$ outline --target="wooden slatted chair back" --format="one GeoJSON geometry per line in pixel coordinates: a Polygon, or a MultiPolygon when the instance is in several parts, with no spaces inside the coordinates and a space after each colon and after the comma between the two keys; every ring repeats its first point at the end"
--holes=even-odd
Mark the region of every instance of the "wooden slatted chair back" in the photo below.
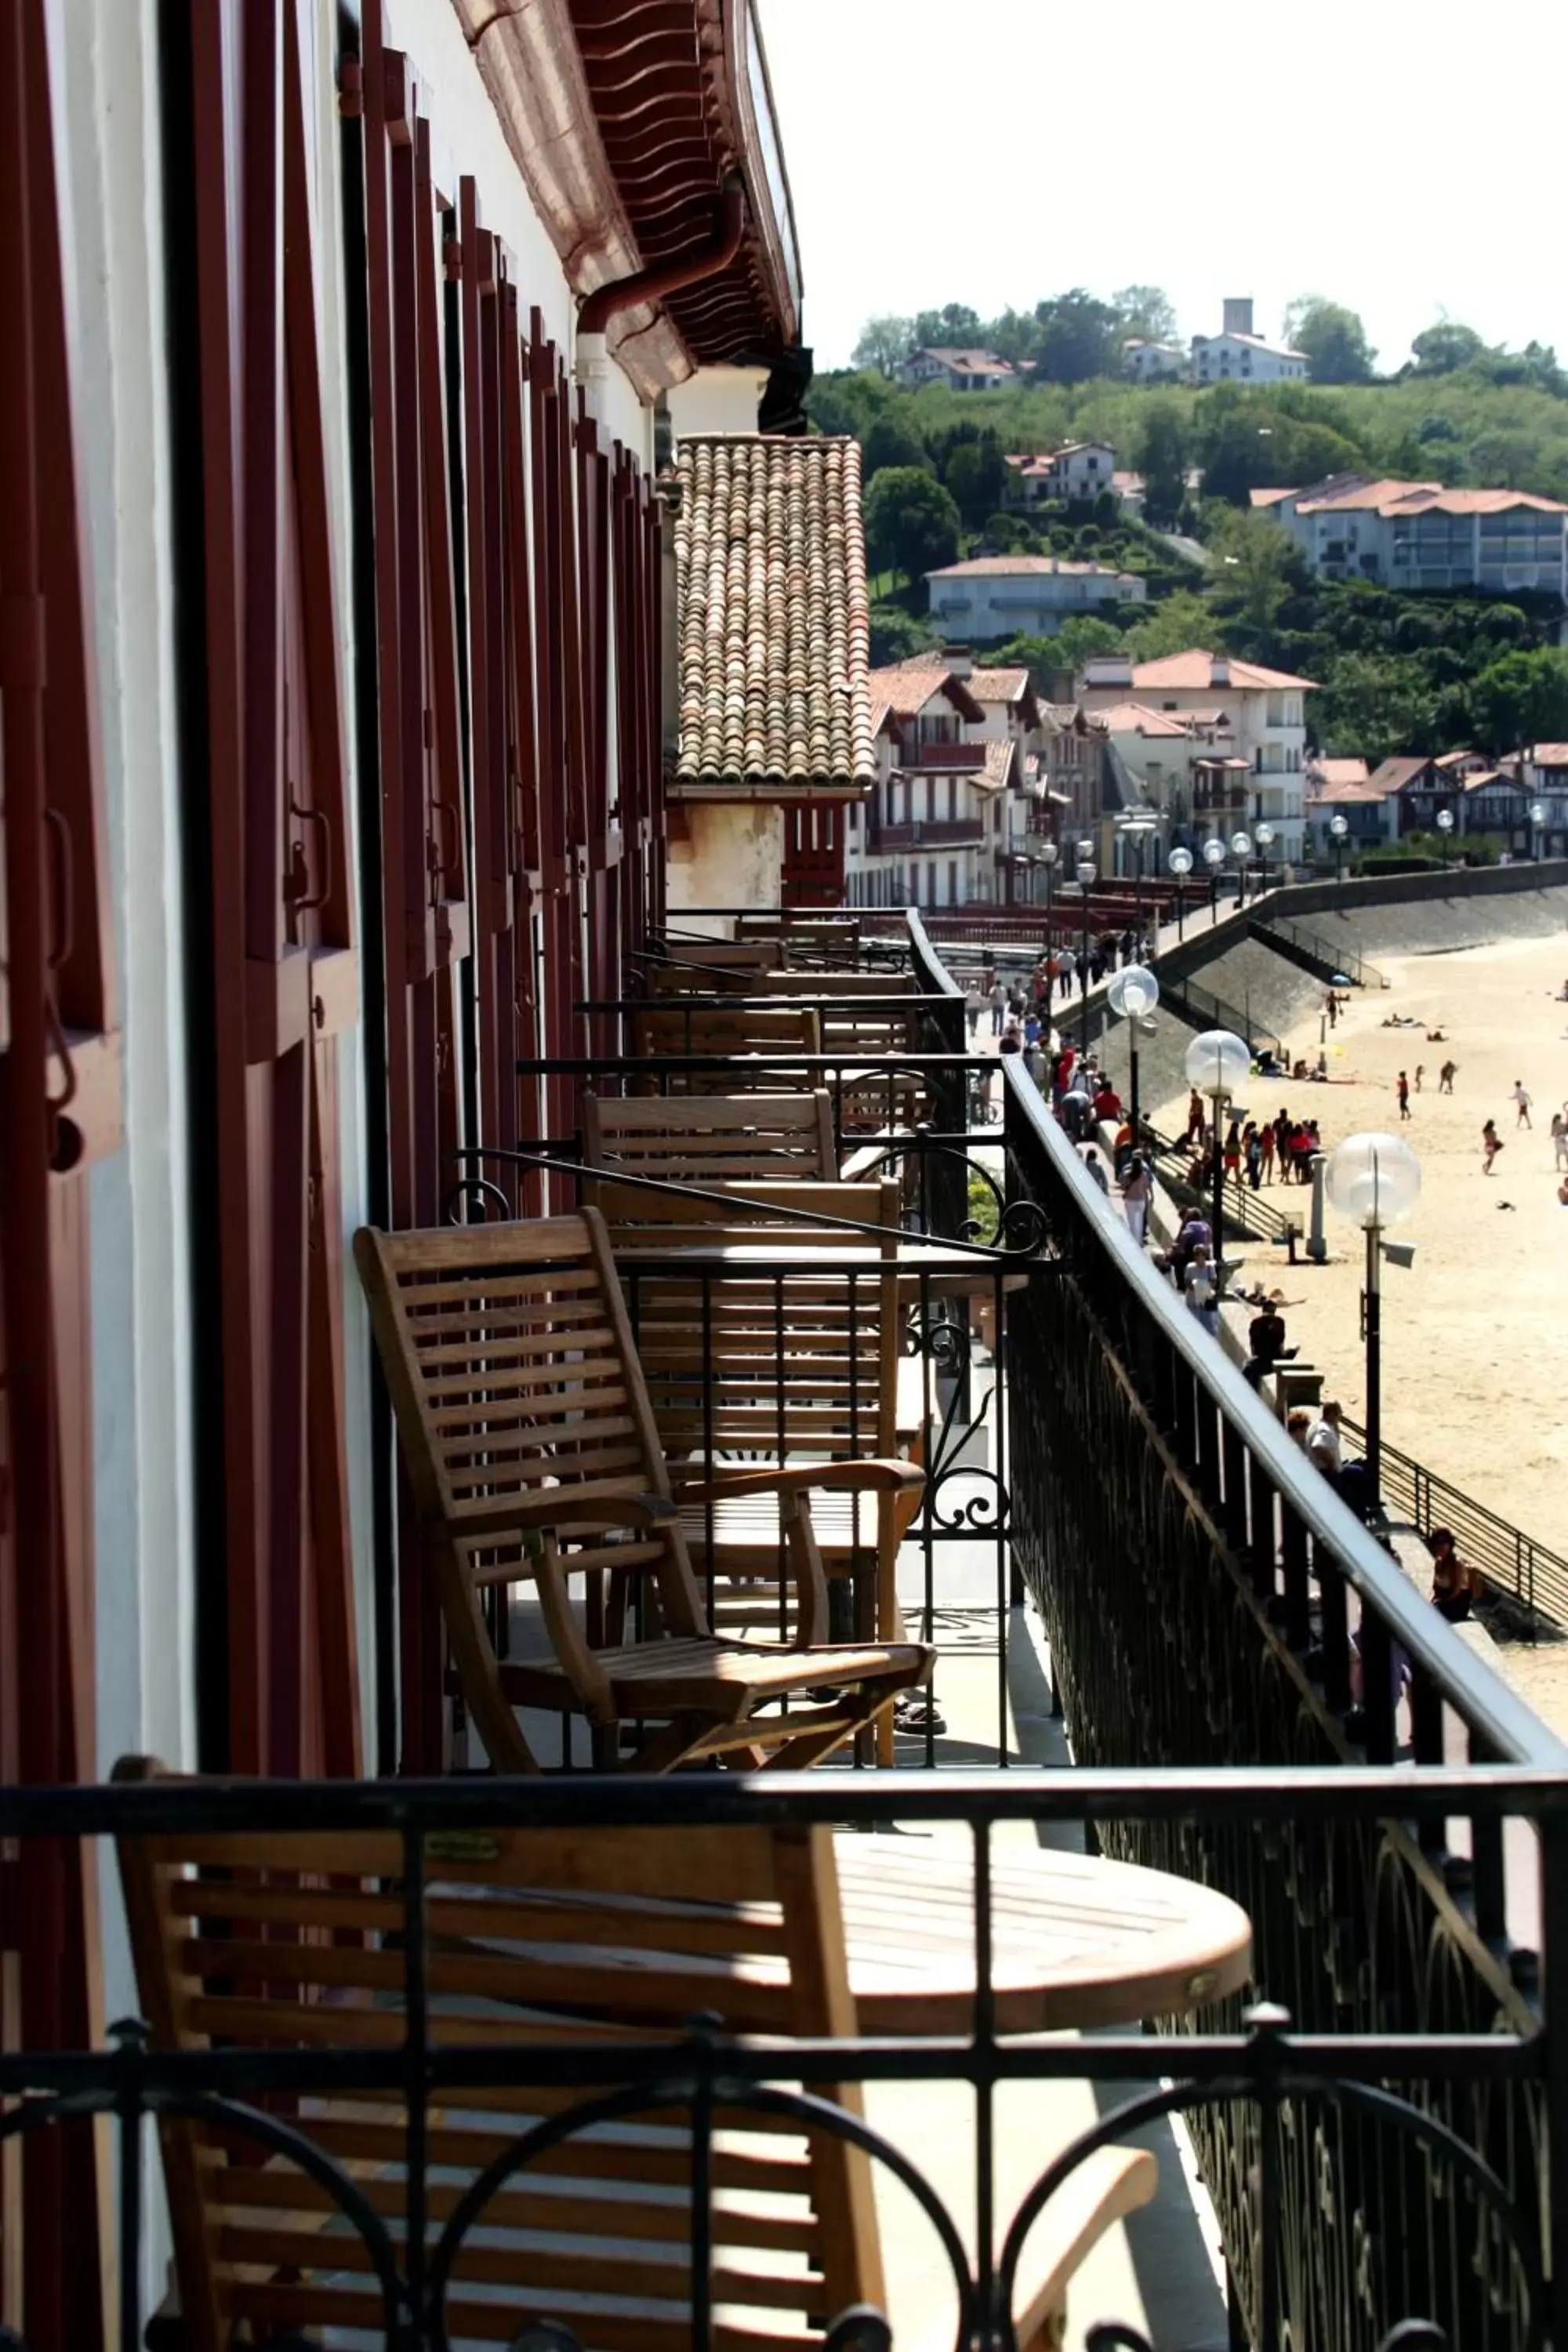
{"type": "Polygon", "coordinates": [[[728,1195],[728,1205],[616,1184],[613,1177],[591,1180],[591,1197],[605,1216],[656,1421],[668,1454],[704,1460],[740,1450],[771,1459],[890,1457],[898,1452],[898,1387],[901,1339],[897,1261],[900,1192],[890,1178],[856,1183],[728,1182],[708,1188],[728,1195]],[[681,1247],[730,1254],[721,1271],[710,1254],[706,1270],[684,1273],[678,1261],[681,1247]],[[799,1221],[813,1213],[878,1226],[878,1235],[799,1221]]]}
{"type": "MultiPolygon", "coordinates": [[[[821,1055],[823,1027],[815,1011],[793,1007],[756,1010],[727,1009],[717,1000],[700,1005],[673,1003],[668,1011],[639,1011],[631,1015],[632,1054],[642,1060],[668,1060],[680,1056],[821,1055]]],[[[734,1073],[688,1073],[672,1068],[661,1074],[658,1083],[674,1091],[701,1094],[734,1092],[734,1073]]],[[[771,1072],[766,1079],[770,1091],[777,1091],[782,1081],[771,1072]]]]}
{"type": "Polygon", "coordinates": [[[717,1181],[793,1178],[834,1181],[838,1174],[829,1096],[820,1089],[813,1093],[667,1097],[584,1097],[582,1106],[584,1158],[590,1168],[704,1185],[717,1181]]]}
{"type": "MultiPolygon", "coordinates": [[[[597,2092],[500,2079],[542,2042],[601,2054],[606,2041],[680,2038],[693,2014],[715,2014],[731,2033],[843,2036],[856,2032],[830,1832],[726,1827],[721,1830],[465,1831],[424,1841],[429,2041],[495,2050],[498,2079],[440,2095],[428,2118],[426,2255],[469,2185],[503,2147],[597,2092]]],[[[157,2049],[401,2050],[407,2029],[403,1842],[393,1832],[124,1838],[118,1854],[142,2009],[157,2049]]],[[[668,2109],[572,2135],[504,2181],[455,2261],[445,2338],[455,2347],[510,2342],[531,2319],[556,2318],[593,2352],[686,2352],[690,2343],[692,2139],[685,2114],[668,2109]]],[[[203,2123],[171,2117],[161,2127],[184,2333],[195,2352],[218,2352],[285,2331],[383,2330],[381,2294],[361,2241],[340,2222],[330,2190],[282,2156],[268,2158],[203,2123]]],[[[788,2119],[720,2109],[713,2155],[713,2300],[726,2309],[715,2342],[778,2352],[821,2341],[826,2321],[859,2299],[886,2305],[868,2164],[831,2134],[805,2134],[788,2119]]],[[[401,2092],[306,2093],[295,2111],[300,2128],[343,2169],[405,2248],[407,2119],[401,2092]]],[[[138,1759],[118,1767],[117,1779],[153,1778],[159,1769],[138,1759]]],[[[847,2084],[827,2094],[858,2116],[858,2090],[847,2084]]]]}
{"type": "Polygon", "coordinates": [[[366,1228],[355,1236],[355,1253],[399,1428],[427,1552],[435,1561],[458,1667],[492,1759],[516,1745],[510,1706],[502,1695],[483,1603],[489,1589],[532,1581],[554,1650],[589,1713],[609,1720],[609,1695],[592,1654],[606,1627],[578,1620],[570,1580],[610,1576],[616,1605],[607,1633],[613,1641],[624,1622],[628,1577],[651,1580],[663,1629],[679,1637],[707,1633],[700,1597],[679,1527],[658,1515],[671,1496],[666,1462],[600,1216],[591,1209],[575,1217],[390,1234],[366,1228]]]}

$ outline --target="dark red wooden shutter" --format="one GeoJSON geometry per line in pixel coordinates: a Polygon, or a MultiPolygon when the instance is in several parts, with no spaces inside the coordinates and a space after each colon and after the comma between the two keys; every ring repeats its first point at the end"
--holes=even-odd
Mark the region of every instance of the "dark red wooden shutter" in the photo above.
{"type": "Polygon", "coordinates": [[[226,1763],[240,1771],[353,1773],[360,1768],[359,1709],[344,1461],[337,1032],[357,1015],[336,622],[316,319],[317,278],[300,66],[314,24],[304,0],[193,0],[191,56],[205,573],[205,779],[210,803],[211,973],[216,1108],[216,1277],[220,1315],[225,1593],[229,1659],[226,1763]]]}
{"type": "MultiPolygon", "coordinates": [[[[47,1783],[96,1778],[91,1344],[88,1190],[89,1163],[120,1143],[121,1106],[100,764],[79,504],[48,42],[45,0],[18,0],[0,15],[0,306],[7,344],[0,376],[0,1778],[47,1783]]],[[[106,2336],[107,2142],[100,2127],[81,2124],[0,2146],[0,2319],[23,2331],[33,2352],[95,2351],[106,2336]]],[[[0,2048],[80,2046],[101,2039],[103,2021],[96,1856],[33,1842],[0,1853],[0,2048]]]]}

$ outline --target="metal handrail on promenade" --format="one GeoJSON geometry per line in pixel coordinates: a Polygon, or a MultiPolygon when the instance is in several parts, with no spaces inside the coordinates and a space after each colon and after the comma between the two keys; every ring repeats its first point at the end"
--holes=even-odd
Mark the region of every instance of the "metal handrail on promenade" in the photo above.
{"type": "MultiPolygon", "coordinates": [[[[1462,1551],[1482,1570],[1489,1583],[1508,1592],[1534,1618],[1568,1629],[1568,1560],[1493,1512],[1446,1479],[1384,1440],[1380,1446],[1380,1485],[1385,1505],[1425,1537],[1438,1526],[1451,1529],[1462,1551]]],[[[1364,1430],[1345,1416],[1342,1426],[1353,1441],[1364,1444],[1364,1430]]]]}
{"type": "Polygon", "coordinates": [[[1278,1058],[1284,1060],[1286,1048],[1279,1035],[1253,1023],[1249,1009],[1242,1011],[1185,975],[1170,975],[1156,964],[1162,992],[1162,1003],[1197,1028],[1223,1028],[1232,1031],[1256,1050],[1260,1043],[1270,1048],[1278,1058]]]}
{"type": "Polygon", "coordinates": [[[1265,905],[1257,917],[1259,927],[1276,931],[1291,941],[1302,952],[1323,965],[1325,979],[1342,972],[1352,984],[1364,987],[1384,989],[1392,985],[1381,970],[1353,949],[1331,940],[1265,905]]]}
{"type": "MultiPolygon", "coordinates": [[[[1286,1244],[1301,1234],[1302,1220],[1286,1215],[1247,1185],[1226,1180],[1222,1199],[1227,1224],[1245,1236],[1286,1244]]],[[[1194,1187],[1187,1182],[1187,1147],[1151,1128],[1156,1165],[1173,1193],[1195,1200],[1206,1210],[1212,1197],[1212,1186],[1194,1187]]]]}

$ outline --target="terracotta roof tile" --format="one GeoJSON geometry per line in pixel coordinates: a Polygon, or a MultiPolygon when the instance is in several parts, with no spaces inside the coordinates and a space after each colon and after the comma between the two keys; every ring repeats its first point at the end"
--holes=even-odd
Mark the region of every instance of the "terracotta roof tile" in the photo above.
{"type": "Polygon", "coordinates": [[[984,746],[984,755],[983,769],[973,780],[979,788],[988,791],[999,789],[1007,783],[1012,773],[1016,750],[1015,741],[988,740],[984,746]]]}
{"type": "Polygon", "coordinates": [[[1094,715],[1110,735],[1138,733],[1149,737],[1185,739],[1190,730],[1182,715],[1163,713],[1130,700],[1100,710],[1094,715]]]}
{"type": "Polygon", "coordinates": [[[1534,764],[1545,767],[1568,766],[1568,743],[1540,742],[1532,746],[1528,755],[1534,764]]]}
{"type": "Polygon", "coordinates": [[[1239,689],[1266,689],[1312,688],[1313,681],[1234,658],[1228,660],[1228,676],[1214,677],[1215,659],[1226,668],[1226,656],[1215,656],[1205,650],[1194,649],[1132,667],[1132,684],[1137,689],[1166,688],[1177,691],[1239,689]]]}
{"type": "Polygon", "coordinates": [[[679,710],[677,782],[801,789],[868,784],[877,771],[868,694],[868,606],[861,509],[859,447],[847,436],[796,437],[737,435],[682,438],[674,460],[680,503],[674,523],[679,710]]]}
{"type": "Polygon", "coordinates": [[[1325,757],[1311,761],[1308,772],[1310,783],[1314,778],[1327,787],[1364,784],[1369,781],[1368,764],[1364,759],[1352,757],[1325,757]]]}
{"type": "Polygon", "coordinates": [[[928,579],[986,576],[992,577],[1103,574],[1108,580],[1136,576],[1120,572],[1113,566],[1038,555],[1010,555],[970,559],[926,573],[928,579]]]}
{"type": "Polygon", "coordinates": [[[1029,687],[1029,671],[1024,667],[975,667],[965,682],[975,699],[982,703],[1011,703],[1027,693],[1029,687]]]}

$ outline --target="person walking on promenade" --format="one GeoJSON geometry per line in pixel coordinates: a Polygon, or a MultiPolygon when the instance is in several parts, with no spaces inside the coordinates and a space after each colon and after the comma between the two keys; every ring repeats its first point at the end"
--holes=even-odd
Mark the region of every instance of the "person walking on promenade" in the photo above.
{"type": "Polygon", "coordinates": [[[1452,1095],[1454,1090],[1453,1082],[1457,1070],[1457,1064],[1449,1059],[1445,1061],[1440,1069],[1438,1092],[1452,1095]]]}
{"type": "Polygon", "coordinates": [[[1494,1121],[1489,1118],[1484,1124],[1482,1132],[1483,1172],[1489,1177],[1492,1172],[1495,1158],[1503,1147],[1497,1134],[1494,1121]]]}
{"type": "Polygon", "coordinates": [[[990,999],[992,1013],[992,1035],[999,1038],[1004,1029],[1007,1003],[1007,991],[1005,985],[993,972],[990,989],[990,999]]]}
{"type": "Polygon", "coordinates": [[[1183,1139],[1185,1144],[1201,1146],[1205,1133],[1205,1108],[1202,1097],[1195,1087],[1190,1091],[1185,1131],[1183,1139]]]}
{"type": "Polygon", "coordinates": [[[965,1005],[969,1039],[972,1045],[977,1035],[984,1000],[979,986],[972,984],[966,993],[965,1005]]]}
{"type": "Polygon", "coordinates": [[[1396,1089],[1401,1121],[1407,1121],[1412,1118],[1409,1106],[1410,1084],[1405,1072],[1402,1069],[1398,1075],[1396,1089]]]}
{"type": "Polygon", "coordinates": [[[1141,1250],[1144,1246],[1151,1194],[1151,1181],[1148,1169],[1141,1156],[1135,1153],[1128,1164],[1122,1181],[1122,1200],[1126,1222],[1134,1242],[1141,1250]]]}
{"type": "Polygon", "coordinates": [[[1219,1327],[1215,1271],[1207,1244],[1200,1244],[1194,1248],[1184,1272],[1183,1286],[1188,1309],[1211,1335],[1217,1336],[1219,1327]]]}
{"type": "Polygon", "coordinates": [[[1516,1105],[1516,1129],[1521,1127],[1527,1129],[1532,1128],[1530,1115],[1531,1098],[1521,1079],[1517,1079],[1511,1094],[1516,1105]]]}
{"type": "Polygon", "coordinates": [[[1568,1121],[1562,1109],[1553,1112],[1551,1123],[1551,1132],[1553,1145],[1554,1167],[1561,1170],[1568,1167],[1568,1121]]]}

